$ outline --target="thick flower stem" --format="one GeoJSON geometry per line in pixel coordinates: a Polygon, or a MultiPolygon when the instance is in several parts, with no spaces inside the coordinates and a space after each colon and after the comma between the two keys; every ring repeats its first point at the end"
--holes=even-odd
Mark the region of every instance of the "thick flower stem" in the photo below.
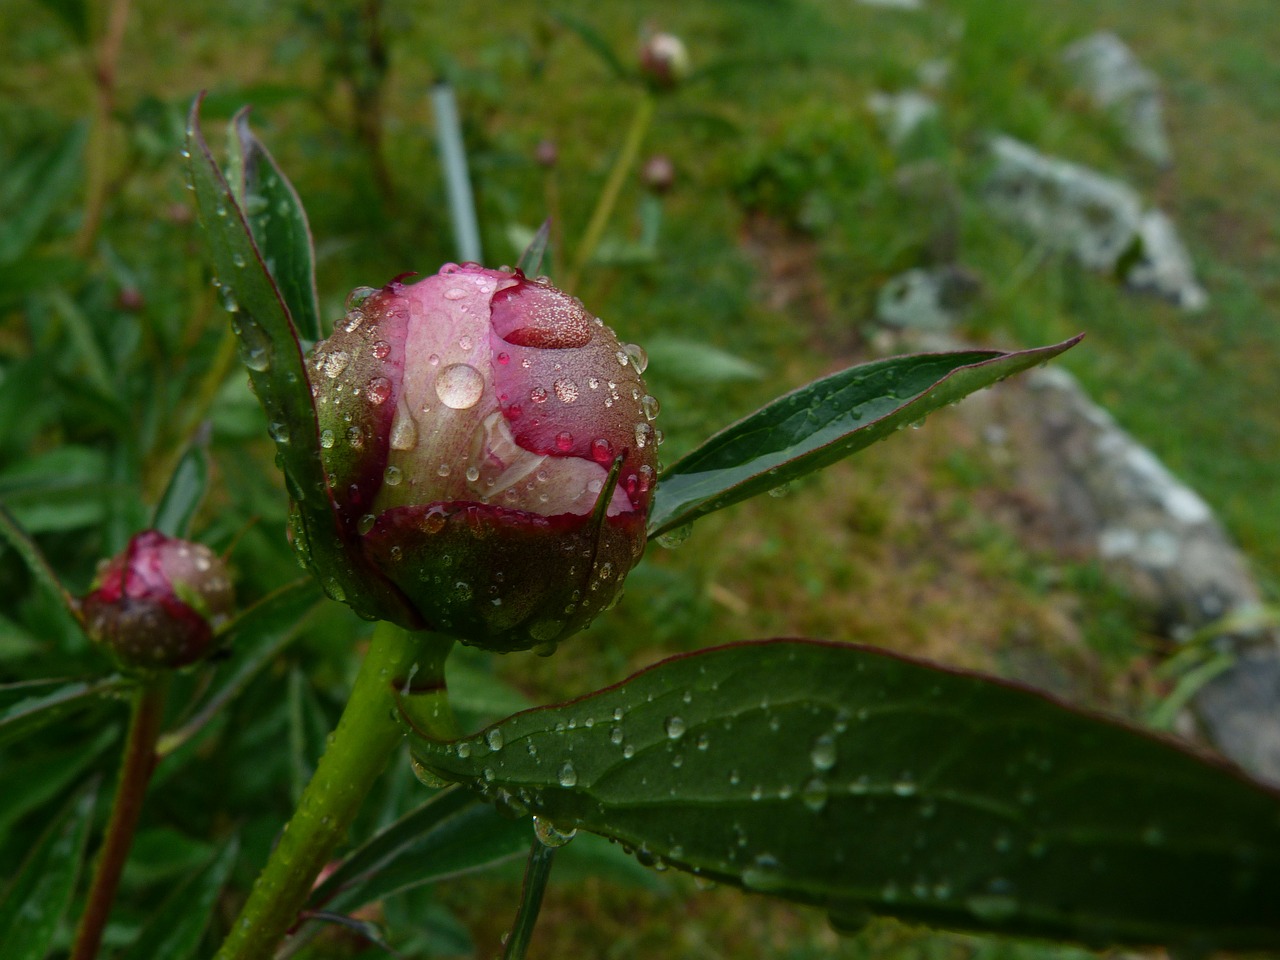
{"type": "Polygon", "coordinates": [[[111,814],[71,954],[71,960],[92,960],[97,954],[140,815],[148,782],[155,764],[155,748],[161,724],[166,680],[165,676],[154,676],[141,681],[135,689],[131,707],[131,717],[111,814]]]}
{"type": "Polygon", "coordinates": [[[597,248],[622,188],[626,175],[634,164],[655,112],[656,100],[652,93],[646,92],[639,102],[621,149],[598,200],[587,227],[577,250],[572,270],[564,289],[577,294],[582,272],[597,248]]]}
{"type": "Polygon", "coordinates": [[[430,686],[443,691],[443,665],[452,641],[432,634],[411,633],[383,621],[377,628],[345,709],[314,774],[241,913],[216,957],[220,960],[267,960],[296,920],[317,875],[340,844],[374,780],[402,739],[403,729],[395,718],[397,691],[411,681],[414,688],[430,686]]]}

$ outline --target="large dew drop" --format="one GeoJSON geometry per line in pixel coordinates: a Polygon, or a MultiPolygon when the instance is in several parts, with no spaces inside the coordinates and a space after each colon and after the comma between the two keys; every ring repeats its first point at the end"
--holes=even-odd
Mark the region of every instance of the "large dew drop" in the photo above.
{"type": "Polygon", "coordinates": [[[484,379],[479,371],[465,363],[451,365],[441,370],[436,380],[436,392],[441,402],[447,407],[458,410],[469,409],[479,401],[484,391],[484,379]]]}

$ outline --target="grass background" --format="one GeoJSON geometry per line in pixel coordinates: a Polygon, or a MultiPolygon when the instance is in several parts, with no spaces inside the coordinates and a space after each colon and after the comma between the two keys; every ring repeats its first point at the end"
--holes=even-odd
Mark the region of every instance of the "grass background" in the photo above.
{"type": "MultiPolygon", "coordinates": [[[[1064,361],[1097,399],[1217,509],[1273,600],[1280,566],[1280,112],[1271,0],[1134,4],[1116,0],[933,0],[920,12],[875,9],[847,0],[736,0],[683,4],[565,0],[553,9],[582,19],[628,62],[647,24],[684,37],[696,76],[661,104],[645,150],[669,154],[677,170],[652,262],[591,270],[578,293],[626,339],[645,343],[675,336],[714,345],[757,366],[762,377],[728,382],[654,361],[649,386],[663,401],[664,460],[781,391],[874,352],[873,297],[886,278],[911,267],[958,261],[981,278],[983,292],[962,333],[995,346],[1027,346],[1089,333],[1064,361]],[[1212,300],[1197,316],[1126,292],[992,222],[977,201],[986,138],[997,130],[1128,180],[1175,218],[1212,300]],[[1114,29],[1162,79],[1175,165],[1160,171],[1129,151],[1116,125],[1074,92],[1058,57],[1065,44],[1096,29],[1114,29]],[[938,120],[895,151],[864,107],[869,92],[913,87],[922,64],[942,57],[951,65],[938,120]],[[911,170],[929,172],[919,190],[896,187],[911,170]]],[[[546,214],[545,174],[532,157],[540,139],[555,140],[566,238],[580,235],[638,96],[573,32],[532,2],[383,3],[384,74],[368,61],[357,4],[135,1],[129,10],[108,122],[97,112],[89,38],[99,36],[108,5],[8,0],[0,18],[0,492],[77,591],[145,519],[194,424],[211,417],[215,483],[198,523],[199,538],[231,553],[245,602],[295,574],[283,548],[285,502],[258,410],[230,356],[177,157],[186,106],[204,88],[209,133],[244,103],[311,215],[324,316],[337,317],[348,289],[455,258],[433,141],[428,86],[445,77],[457,87],[490,264],[516,260],[510,225],[536,226],[546,214]],[[106,183],[101,228],[83,245],[87,187],[96,174],[106,183]],[[380,105],[380,160],[360,124],[374,93],[380,105]]],[[[652,549],[618,610],[548,660],[522,654],[483,663],[535,702],[579,694],[674,651],[764,635],[810,635],[867,642],[1026,679],[1076,699],[1139,717],[1167,691],[1150,671],[1163,650],[1144,613],[1089,564],[1065,560],[1018,533],[1017,496],[1007,469],[951,410],[789,491],[703,520],[680,550],[652,549]]],[[[534,956],[828,957],[1010,957],[1072,950],[928,933],[883,921],[853,939],[837,939],[819,914],[638,872],[587,849],[557,868],[534,956]]],[[[321,732],[340,706],[361,624],[336,609],[304,634],[210,740],[160,787],[149,812],[155,870],[131,880],[115,938],[123,943],[153,890],[237,822],[247,837],[236,881],[244,886],[288,807],[289,757],[260,757],[308,709],[321,732]],[[246,771],[219,806],[207,800],[208,769],[224,762],[246,771]]],[[[0,556],[0,670],[10,679],[102,666],[39,596],[11,554],[0,556]]],[[[435,932],[414,950],[491,956],[508,921],[516,874],[466,881],[387,913],[402,924],[430,909],[435,932]]],[[[628,184],[611,228],[616,237],[638,234],[640,187],[628,184]]],[[[21,852],[16,834],[0,845],[6,864],[21,852]]],[[[85,762],[110,770],[109,752],[85,762]]]]}

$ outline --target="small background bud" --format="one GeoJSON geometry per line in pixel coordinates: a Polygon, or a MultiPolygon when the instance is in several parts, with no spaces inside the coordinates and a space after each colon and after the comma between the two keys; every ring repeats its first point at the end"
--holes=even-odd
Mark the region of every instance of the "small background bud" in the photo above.
{"type": "Polygon", "coordinates": [[[234,608],[234,595],[224,562],[206,546],[168,537],[154,530],[137,534],[123,552],[104,564],[81,605],[89,638],[107,648],[125,666],[141,668],[176,668],[198,661],[210,652],[215,630],[229,620],[234,608]]]}
{"type": "Polygon", "coordinates": [[[641,176],[646,187],[656,193],[662,194],[667,192],[674,184],[675,176],[675,168],[670,158],[662,154],[658,154],[650,157],[643,166],[641,176]]]}
{"type": "Polygon", "coordinates": [[[674,35],[665,33],[653,33],[643,43],[640,53],[640,73],[652,86],[663,89],[673,88],[688,75],[690,66],[687,51],[682,41],[674,35]]]}
{"type": "Polygon", "coordinates": [[[551,168],[555,166],[558,160],[558,150],[556,144],[550,140],[544,139],[537,144],[534,154],[537,163],[545,168],[551,168]]]}

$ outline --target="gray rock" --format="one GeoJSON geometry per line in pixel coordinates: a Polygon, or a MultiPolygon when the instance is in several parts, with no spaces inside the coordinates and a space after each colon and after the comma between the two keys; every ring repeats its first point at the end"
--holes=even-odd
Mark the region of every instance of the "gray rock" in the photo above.
{"type": "Polygon", "coordinates": [[[1168,165],[1173,158],[1164,125],[1159,79],[1143,66],[1130,48],[1114,33],[1100,32],[1073,43],[1064,51],[1063,59],[1072,70],[1077,83],[1096,106],[1110,113],[1121,127],[1129,144],[1135,151],[1157,164],[1168,165]]]}
{"type": "Polygon", "coordinates": [[[1157,210],[1144,211],[1139,194],[1127,184],[1080,165],[1045,155],[1010,137],[996,136],[990,145],[996,163],[983,191],[988,205],[999,217],[1024,229],[1047,247],[1068,252],[1090,268],[1114,273],[1123,262],[1125,283],[1136,289],[1157,294],[1189,310],[1199,310],[1207,304],[1207,295],[1194,279],[1191,261],[1169,218],[1157,210]],[[1123,258],[1136,252],[1130,264],[1123,258]]]}
{"type": "Polygon", "coordinates": [[[895,147],[900,147],[923,125],[935,120],[940,112],[934,99],[916,91],[904,91],[894,94],[879,92],[872,93],[867,100],[868,107],[875,116],[890,144],[895,147]]]}
{"type": "Polygon", "coordinates": [[[916,268],[897,275],[886,282],[877,295],[876,317],[879,322],[891,327],[921,331],[944,331],[952,329],[958,321],[963,310],[979,292],[980,282],[975,275],[957,266],[949,265],[931,269],[916,268]]]}
{"type": "Polygon", "coordinates": [[[1221,752],[1262,779],[1280,784],[1280,635],[1264,616],[1249,617],[1261,608],[1261,593],[1245,561],[1206,502],[1093,402],[1069,373],[1053,366],[1033,371],[999,391],[980,393],[960,407],[985,436],[998,441],[1013,464],[1022,491],[1039,503],[1039,512],[1058,550],[1069,556],[1099,559],[1108,575],[1150,606],[1162,631],[1173,640],[1208,640],[1207,654],[1226,654],[1225,668],[1193,695],[1190,707],[1203,733],[1221,752]]]}

